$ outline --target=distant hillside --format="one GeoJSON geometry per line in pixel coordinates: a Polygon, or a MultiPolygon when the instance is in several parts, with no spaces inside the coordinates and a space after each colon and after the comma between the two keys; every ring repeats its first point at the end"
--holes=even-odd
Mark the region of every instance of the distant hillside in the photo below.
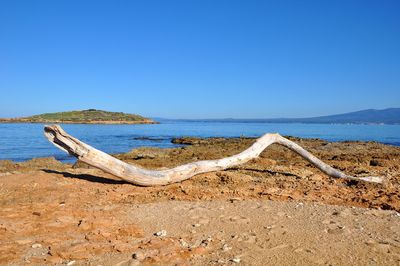
{"type": "Polygon", "coordinates": [[[50,113],[47,113],[28,117],[4,119],[0,119],[0,122],[7,123],[72,123],[97,124],[140,124],[157,123],[152,120],[135,114],[128,114],[120,112],[110,112],[101,110],[91,109],[86,110],[50,113]]]}
{"type": "MultiPolygon", "coordinates": [[[[400,124],[400,108],[390,108],[381,110],[371,109],[347,113],[334,115],[316,117],[306,118],[285,118],[263,119],[230,119],[232,118],[224,119],[198,119],[194,120],[190,119],[183,119],[180,121],[193,121],[216,122],[229,122],[248,123],[252,122],[269,123],[340,123],[347,124],[345,123],[358,124],[400,124]]],[[[160,121],[166,121],[169,119],[157,119],[160,121]]]]}
{"type": "Polygon", "coordinates": [[[344,123],[367,124],[400,124],[400,108],[390,108],[381,110],[370,109],[353,112],[341,114],[325,116],[316,117],[300,119],[294,119],[294,121],[308,123],[344,123]]]}

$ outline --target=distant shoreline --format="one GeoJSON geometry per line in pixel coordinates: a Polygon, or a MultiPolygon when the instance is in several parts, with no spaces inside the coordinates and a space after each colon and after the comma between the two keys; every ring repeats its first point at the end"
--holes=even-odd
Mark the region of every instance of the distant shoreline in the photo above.
{"type": "Polygon", "coordinates": [[[112,125],[121,124],[158,124],[160,123],[152,120],[136,121],[63,121],[61,120],[53,121],[47,120],[49,121],[31,121],[27,120],[5,119],[0,119],[0,123],[3,124],[9,123],[16,124],[20,123],[21,124],[25,123],[44,124],[108,124],[112,125]]]}
{"type": "Polygon", "coordinates": [[[47,113],[26,117],[4,118],[0,118],[0,123],[43,123],[52,124],[56,123],[69,124],[156,124],[158,123],[149,118],[134,114],[129,114],[121,112],[111,112],[102,110],[90,109],[85,110],[77,111],[58,112],[54,113],[47,113]]]}
{"type": "MultiPolygon", "coordinates": [[[[347,113],[324,116],[300,118],[238,118],[206,119],[202,118],[198,119],[182,119],[180,120],[190,121],[192,120],[208,122],[222,122],[245,123],[290,123],[313,124],[359,124],[396,125],[400,124],[400,108],[389,108],[381,110],[370,109],[347,113]]],[[[162,118],[159,119],[162,121],[162,118]]]]}
{"type": "Polygon", "coordinates": [[[400,123],[394,123],[372,122],[327,122],[295,121],[272,121],[260,119],[203,119],[179,119],[159,118],[160,123],[169,122],[181,122],[196,123],[200,122],[205,123],[240,123],[244,124],[249,123],[272,124],[309,124],[316,125],[314,124],[329,125],[400,125],[400,123]]]}

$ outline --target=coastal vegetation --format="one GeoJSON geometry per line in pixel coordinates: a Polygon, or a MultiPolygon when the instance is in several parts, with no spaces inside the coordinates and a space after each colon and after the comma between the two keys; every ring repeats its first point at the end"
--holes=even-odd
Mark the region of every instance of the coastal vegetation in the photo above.
{"type": "Polygon", "coordinates": [[[148,118],[135,114],[131,114],[120,112],[111,112],[102,110],[92,109],[86,109],[88,110],[47,113],[27,117],[17,118],[6,118],[0,119],[0,122],[7,123],[57,123],[96,124],[148,124],[155,123],[154,121],[148,118]]]}

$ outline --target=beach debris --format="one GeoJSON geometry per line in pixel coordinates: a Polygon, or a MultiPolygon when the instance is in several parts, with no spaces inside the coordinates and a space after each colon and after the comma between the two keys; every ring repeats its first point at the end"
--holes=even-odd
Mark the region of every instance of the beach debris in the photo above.
{"type": "Polygon", "coordinates": [[[154,234],[155,236],[164,237],[167,235],[167,231],[166,230],[163,230],[159,231],[154,234]]]}
{"type": "Polygon", "coordinates": [[[367,176],[359,176],[361,177],[350,176],[326,164],[300,146],[296,143],[276,133],[268,133],[256,140],[254,144],[242,152],[238,154],[220,159],[214,160],[198,161],[178,166],[174,168],[162,170],[148,170],[119,160],[114,157],[94,148],[87,144],[71,136],[67,133],[58,125],[44,126],[44,132],[49,141],[62,150],[76,157],[81,161],[102,170],[130,183],[143,186],[148,186],[165,185],[182,181],[190,178],[198,174],[227,169],[247,162],[258,157],[263,150],[273,144],[279,144],[297,153],[327,175],[334,178],[342,178],[352,180],[379,183],[383,182],[383,177],[367,176]]]}

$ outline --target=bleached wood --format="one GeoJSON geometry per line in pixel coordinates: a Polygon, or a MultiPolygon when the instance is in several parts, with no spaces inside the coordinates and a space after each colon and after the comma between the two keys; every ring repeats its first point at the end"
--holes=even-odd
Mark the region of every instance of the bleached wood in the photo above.
{"type": "Polygon", "coordinates": [[[256,140],[254,144],[239,154],[224,158],[215,160],[207,160],[190,163],[164,170],[150,170],[126,163],[88,145],[66,133],[60,126],[56,125],[44,127],[45,135],[49,141],[62,150],[76,157],[83,162],[100,169],[133,184],[144,186],[164,185],[185,180],[195,175],[208,172],[222,170],[241,164],[245,163],[254,158],[258,157],[262,151],[272,144],[276,143],[286,147],[295,152],[307,160],[320,170],[329,176],[336,178],[341,178],[371,182],[382,183],[382,177],[355,177],[347,175],[337,170],[326,164],[294,142],[287,139],[278,134],[268,133],[256,140]]]}

